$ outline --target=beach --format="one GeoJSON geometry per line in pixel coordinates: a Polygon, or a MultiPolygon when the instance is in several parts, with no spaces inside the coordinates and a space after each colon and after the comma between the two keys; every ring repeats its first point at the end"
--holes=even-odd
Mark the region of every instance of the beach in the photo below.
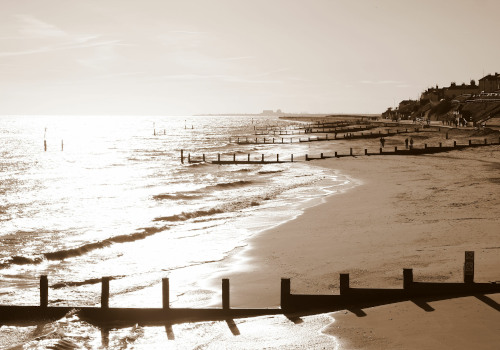
{"type": "MultiPolygon", "coordinates": [[[[444,282],[463,282],[464,251],[475,251],[475,282],[499,281],[498,267],[500,263],[500,207],[498,170],[500,166],[499,145],[423,156],[376,156],[332,159],[316,161],[315,165],[325,167],[348,176],[356,186],[326,198],[322,204],[306,209],[304,213],[295,219],[254,237],[245,251],[234,257],[235,265],[244,260],[245,268],[222,272],[224,276],[231,279],[232,306],[266,306],[279,304],[279,281],[281,277],[291,278],[292,293],[315,294],[339,294],[339,273],[350,273],[351,286],[373,288],[402,288],[402,268],[413,268],[415,281],[444,282]]],[[[473,297],[430,302],[431,308],[421,308],[410,302],[382,306],[364,310],[365,317],[358,317],[350,311],[333,312],[334,322],[324,329],[324,333],[335,336],[344,349],[377,349],[390,348],[413,349],[466,349],[470,348],[495,349],[500,341],[498,303],[499,295],[489,295],[485,302],[473,297]]]]}

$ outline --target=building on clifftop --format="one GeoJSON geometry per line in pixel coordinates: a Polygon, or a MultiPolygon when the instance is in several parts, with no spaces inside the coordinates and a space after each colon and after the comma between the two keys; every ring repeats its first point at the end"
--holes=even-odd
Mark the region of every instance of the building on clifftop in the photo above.
{"type": "Polygon", "coordinates": [[[479,91],[481,92],[488,93],[495,92],[499,90],[500,90],[500,74],[496,72],[494,75],[490,74],[484,77],[479,80],[479,91]]]}

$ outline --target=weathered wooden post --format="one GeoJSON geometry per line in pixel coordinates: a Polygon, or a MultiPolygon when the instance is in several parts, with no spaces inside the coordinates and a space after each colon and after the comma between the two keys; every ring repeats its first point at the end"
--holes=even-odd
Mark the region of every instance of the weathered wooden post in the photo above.
{"type": "Polygon", "coordinates": [[[109,307],[109,285],[110,277],[102,277],[101,282],[101,308],[106,309],[110,308],[109,307]]]}
{"type": "Polygon", "coordinates": [[[222,306],[223,310],[229,310],[230,308],[230,300],[229,283],[229,279],[222,279],[222,306]]]}
{"type": "Polygon", "coordinates": [[[469,146],[473,145],[472,144],[472,140],[470,138],[469,140],[469,146]]]}
{"type": "Polygon", "coordinates": [[[40,276],[40,307],[42,307],[44,308],[48,306],[48,279],[47,275],[44,275],[40,276]]]}
{"type": "Polygon", "coordinates": [[[382,148],[379,149],[380,154],[384,153],[383,152],[382,148]]]}
{"type": "Polygon", "coordinates": [[[487,145],[487,139],[485,137],[484,141],[484,145],[487,145]]]}
{"type": "Polygon", "coordinates": [[[353,154],[353,150],[354,149],[350,148],[350,156],[354,155],[353,154]]]}
{"type": "Polygon", "coordinates": [[[320,155],[321,160],[322,159],[324,159],[324,156],[322,152],[320,155]]]}
{"type": "Polygon", "coordinates": [[[181,150],[181,162],[183,165],[184,161],[183,150],[181,150]]]}
{"type": "Polygon", "coordinates": [[[409,290],[411,288],[413,281],[413,269],[404,268],[403,271],[403,287],[405,290],[409,290]]]}
{"type": "Polygon", "coordinates": [[[442,148],[442,143],[440,142],[439,144],[439,148],[442,148]]]}
{"type": "Polygon", "coordinates": [[[288,309],[290,306],[290,279],[285,278],[281,278],[281,282],[280,303],[281,309],[288,309]]]}
{"type": "Polygon", "coordinates": [[[205,154],[203,154],[203,162],[206,162],[205,154]]]}
{"type": "Polygon", "coordinates": [[[326,134],[326,140],[328,140],[328,134],[326,134]]]}
{"type": "Polygon", "coordinates": [[[454,140],[454,148],[456,148],[457,144],[456,140],[455,142],[454,140]]]}
{"type": "Polygon", "coordinates": [[[474,277],[474,251],[467,251],[465,252],[464,273],[464,283],[473,283],[474,277]]]}
{"type": "Polygon", "coordinates": [[[264,162],[264,154],[262,154],[262,162],[264,162]]]}
{"type": "Polygon", "coordinates": [[[275,141],[275,138],[272,138],[272,142],[274,145],[275,141]]]}
{"type": "Polygon", "coordinates": [[[247,154],[247,161],[250,162],[250,154],[247,154]]]}
{"type": "Polygon", "coordinates": [[[397,153],[397,146],[395,146],[394,152],[397,153]]]}
{"type": "Polygon", "coordinates": [[[234,153],[233,155],[233,162],[237,161],[236,160],[236,157],[234,153]]]}
{"type": "Polygon", "coordinates": [[[277,154],[277,162],[279,162],[279,154],[277,154]]]}
{"type": "Polygon", "coordinates": [[[284,139],[282,137],[281,139],[281,143],[283,144],[284,143],[284,139]]]}
{"type": "Polygon", "coordinates": [[[169,279],[167,278],[162,278],[162,306],[164,310],[170,308],[169,303],[169,279]]]}
{"type": "Polygon", "coordinates": [[[191,163],[190,157],[190,153],[188,153],[188,163],[191,163]]]}
{"type": "Polygon", "coordinates": [[[339,156],[337,155],[337,151],[335,151],[334,155],[335,153],[335,157],[339,156]]]}
{"type": "Polygon", "coordinates": [[[308,161],[309,161],[308,154],[305,154],[305,160],[308,161]]]}
{"type": "Polygon", "coordinates": [[[293,154],[291,154],[291,161],[293,164],[293,154]]]}
{"type": "Polygon", "coordinates": [[[367,155],[368,154],[367,149],[364,149],[364,154],[367,155]]]}
{"type": "Polygon", "coordinates": [[[343,295],[347,294],[349,291],[349,274],[347,273],[341,273],[340,276],[340,294],[343,295]]]}
{"type": "Polygon", "coordinates": [[[218,154],[218,162],[220,162],[220,154],[218,154]]]}

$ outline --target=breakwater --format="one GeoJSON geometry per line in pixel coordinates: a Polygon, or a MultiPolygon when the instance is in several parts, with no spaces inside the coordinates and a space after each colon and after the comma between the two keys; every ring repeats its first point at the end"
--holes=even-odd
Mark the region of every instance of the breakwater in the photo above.
{"type": "Polygon", "coordinates": [[[0,305],[0,323],[5,324],[14,324],[21,321],[29,321],[52,320],[60,318],[74,310],[80,318],[94,324],[119,325],[132,325],[138,323],[146,325],[157,325],[210,320],[229,320],[239,318],[281,314],[288,315],[305,315],[353,308],[358,310],[379,305],[418,299],[417,305],[426,305],[425,300],[429,298],[433,300],[500,292],[500,283],[493,282],[485,283],[474,282],[474,251],[466,251],[463,266],[463,282],[455,283],[440,283],[415,281],[412,268],[403,268],[403,288],[351,288],[348,273],[340,273],[340,293],[335,295],[321,294],[291,294],[291,279],[281,278],[280,307],[258,308],[233,308],[230,304],[230,279],[222,279],[222,308],[173,308],[170,301],[169,278],[163,278],[161,294],[162,300],[162,308],[119,308],[109,307],[110,291],[110,277],[101,277],[101,305],[93,307],[65,306],[49,306],[49,285],[47,276],[40,276],[40,305],[32,306],[0,305]]]}

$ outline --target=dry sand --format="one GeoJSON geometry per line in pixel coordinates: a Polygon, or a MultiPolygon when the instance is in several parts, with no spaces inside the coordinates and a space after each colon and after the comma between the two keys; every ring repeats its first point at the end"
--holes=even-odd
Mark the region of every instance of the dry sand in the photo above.
{"type": "MultiPolygon", "coordinates": [[[[415,281],[458,282],[463,280],[462,271],[465,250],[475,250],[475,281],[482,282],[500,280],[500,146],[485,147],[424,156],[377,156],[333,159],[316,161],[317,166],[323,166],[348,176],[359,185],[342,193],[327,197],[325,203],[308,209],[296,219],[256,236],[245,251],[236,257],[247,268],[224,272],[224,276],[231,278],[231,306],[262,306],[279,305],[280,277],[292,278],[292,293],[338,294],[338,273],[349,272],[352,286],[375,287],[402,287],[402,268],[413,268],[415,281]]],[[[410,302],[382,306],[365,310],[366,317],[358,317],[351,313],[338,312],[333,315],[336,321],[324,331],[338,337],[346,349],[500,349],[500,315],[497,294],[482,300],[472,297],[432,302],[422,308],[410,302]]]]}

